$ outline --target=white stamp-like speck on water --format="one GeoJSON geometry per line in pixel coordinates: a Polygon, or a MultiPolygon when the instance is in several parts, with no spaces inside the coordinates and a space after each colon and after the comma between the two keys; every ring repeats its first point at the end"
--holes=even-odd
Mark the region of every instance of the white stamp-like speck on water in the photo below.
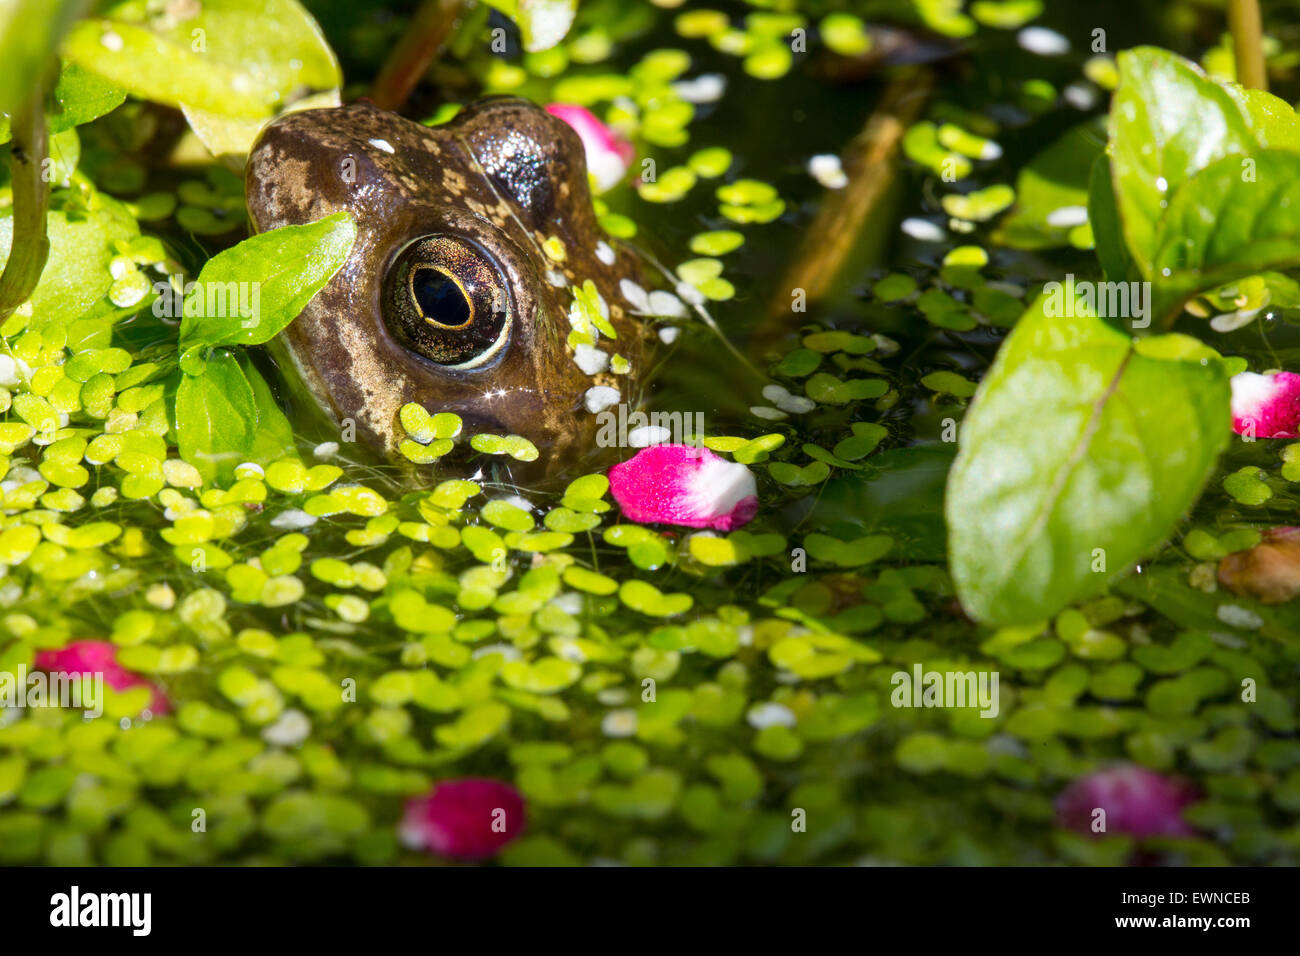
{"type": "Polygon", "coordinates": [[[612,266],[616,260],[616,255],[612,247],[606,242],[602,240],[598,242],[595,248],[595,253],[597,258],[606,265],[612,266]]]}
{"type": "Polygon", "coordinates": [[[585,406],[589,412],[595,414],[617,404],[620,399],[620,394],[617,389],[607,386],[594,386],[586,391],[584,398],[585,406]]]}
{"type": "Polygon", "coordinates": [[[1250,629],[1259,629],[1264,622],[1258,615],[1246,608],[1237,605],[1223,604],[1217,608],[1216,615],[1219,620],[1231,626],[1250,629]]]}
{"type": "Polygon", "coordinates": [[[391,154],[395,154],[395,149],[387,140],[380,138],[373,138],[368,140],[369,144],[387,153],[391,154]]]}
{"type": "Polygon", "coordinates": [[[939,242],[945,238],[945,232],[941,227],[927,220],[916,217],[909,217],[902,222],[901,227],[902,231],[912,238],[927,242],[939,242]]]}
{"type": "Polygon", "coordinates": [[[606,370],[609,364],[609,354],[591,345],[579,344],[574,348],[574,361],[586,375],[595,375],[606,370]]]}

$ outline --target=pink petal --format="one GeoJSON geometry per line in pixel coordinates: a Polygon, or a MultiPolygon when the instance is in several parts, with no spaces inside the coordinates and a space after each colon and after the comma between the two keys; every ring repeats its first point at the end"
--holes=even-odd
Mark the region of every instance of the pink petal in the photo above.
{"type": "Polygon", "coordinates": [[[1263,438],[1297,438],[1300,424],[1300,375],[1289,372],[1262,374],[1244,372],[1234,376],[1231,381],[1231,408],[1233,429],[1237,434],[1263,438]]]}
{"type": "Polygon", "coordinates": [[[522,833],[527,823],[524,800],[515,788],[498,780],[477,778],[440,781],[427,796],[414,798],[407,802],[399,833],[406,845],[458,860],[472,861],[491,858],[522,833]]]}
{"type": "Polygon", "coordinates": [[[615,466],[608,472],[612,494],[627,518],[637,523],[661,523],[729,531],[748,523],[755,515],[759,506],[754,475],[742,464],[727,461],[705,448],[676,444],[661,444],[644,448],[628,461],[615,466]]]}
{"type": "Polygon", "coordinates": [[[584,107],[572,104],[554,103],[546,106],[546,111],[567,123],[577,132],[583,144],[589,170],[595,178],[597,192],[604,192],[616,185],[622,180],[635,156],[635,150],[631,143],[620,136],[584,107]]]}
{"type": "Polygon", "coordinates": [[[1158,836],[1191,836],[1195,830],[1181,818],[1183,808],[1197,799],[1198,795],[1188,784],[1136,765],[1125,764],[1091,774],[1076,780],[1057,798],[1057,813],[1059,825],[1087,835],[1103,836],[1107,834],[1123,833],[1139,838],[1158,836]],[[1106,831],[1095,834],[1092,828],[1095,809],[1105,809],[1106,831]]]}
{"type": "Polygon", "coordinates": [[[169,711],[170,705],[162,690],[145,679],[121,666],[116,660],[117,647],[109,642],[92,640],[85,640],[72,643],[60,649],[37,652],[34,663],[37,668],[52,673],[63,673],[71,675],[101,674],[105,683],[117,692],[140,686],[149,686],[153,692],[148,707],[152,714],[159,715],[169,711]]]}

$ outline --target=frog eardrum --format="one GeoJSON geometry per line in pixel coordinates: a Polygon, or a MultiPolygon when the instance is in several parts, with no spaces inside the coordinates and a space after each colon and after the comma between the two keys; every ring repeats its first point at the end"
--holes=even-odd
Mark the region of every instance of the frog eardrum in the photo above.
{"type": "Polygon", "coordinates": [[[463,369],[479,367],[499,355],[510,337],[511,305],[507,279],[487,252],[471,240],[449,235],[437,235],[418,238],[401,251],[388,270],[382,307],[383,317],[390,332],[407,347],[439,365],[463,369]]]}

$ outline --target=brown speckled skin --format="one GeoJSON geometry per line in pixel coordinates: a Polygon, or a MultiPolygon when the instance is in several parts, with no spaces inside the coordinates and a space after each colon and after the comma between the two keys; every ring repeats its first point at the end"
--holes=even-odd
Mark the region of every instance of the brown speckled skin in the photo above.
{"type": "Polygon", "coordinates": [[[357,239],[347,262],[284,333],[285,343],[303,383],[337,422],[353,419],[359,440],[392,455],[404,436],[397,415],[407,401],[463,416],[467,431],[522,434],[541,449],[543,470],[573,460],[592,445],[597,422],[584,406],[584,392],[594,385],[612,385],[627,402],[645,359],[645,328],[626,312],[619,279],[641,280],[633,252],[611,242],[618,258],[607,266],[595,256],[596,243],[605,238],[592,210],[582,143],[568,125],[521,98],[491,98],[470,105],[448,124],[430,128],[366,104],[288,114],[269,125],[252,151],[245,176],[248,203],[257,232],[313,221],[340,210],[350,210],[357,224],[357,239]],[[403,347],[389,332],[379,311],[383,281],[391,260],[412,238],[433,233],[454,233],[474,239],[499,262],[515,306],[511,339],[500,355],[483,367],[459,370],[437,365],[403,347]],[[570,284],[593,279],[609,306],[618,341],[599,343],[632,361],[632,375],[586,375],[575,365],[567,341],[572,291],[546,281],[551,269],[561,271],[570,284]],[[540,246],[548,236],[558,236],[567,250],[566,262],[551,263],[540,246]],[[388,142],[391,153],[370,141],[388,142]]]}

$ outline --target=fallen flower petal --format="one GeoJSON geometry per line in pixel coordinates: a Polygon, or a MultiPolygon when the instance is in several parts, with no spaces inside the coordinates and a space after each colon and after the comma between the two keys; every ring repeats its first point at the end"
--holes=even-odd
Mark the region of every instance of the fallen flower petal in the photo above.
{"type": "Polygon", "coordinates": [[[545,108],[547,112],[564,121],[577,132],[584,146],[588,169],[594,177],[596,192],[604,192],[612,188],[622,180],[635,156],[635,150],[631,143],[620,136],[584,107],[572,104],[552,103],[545,108]]]}
{"type": "Polygon", "coordinates": [[[428,795],[408,800],[398,834],[405,845],[458,860],[470,861],[488,859],[521,834],[526,824],[525,803],[515,788],[501,781],[482,777],[440,781],[428,795]]]}
{"type": "Polygon", "coordinates": [[[1197,799],[1198,795],[1188,784],[1136,765],[1126,764],[1089,774],[1074,781],[1058,798],[1056,806],[1060,826],[1088,835],[1126,834],[1139,838],[1158,836],[1189,836],[1195,832],[1182,818],[1182,809],[1197,799]],[[1102,820],[1096,810],[1105,810],[1104,830],[1094,830],[1094,821],[1102,820]]]}
{"type": "Polygon", "coordinates": [[[152,692],[148,708],[153,715],[169,712],[170,704],[162,690],[141,676],[122,667],[116,660],[117,647],[110,642],[91,640],[75,641],[61,649],[40,651],[35,655],[35,667],[51,673],[72,675],[101,674],[105,684],[117,691],[124,691],[139,686],[148,686],[152,692]]]}
{"type": "Polygon", "coordinates": [[[1254,547],[1227,555],[1221,559],[1218,568],[1218,580],[1234,594],[1252,596],[1266,604],[1281,604],[1300,594],[1300,527],[1277,527],[1265,531],[1261,542],[1254,547]]]}
{"type": "Polygon", "coordinates": [[[1300,433],[1300,375],[1289,372],[1262,374],[1243,372],[1234,376],[1231,381],[1231,408],[1233,429],[1237,434],[1261,438],[1296,438],[1300,433]]]}
{"type": "Polygon", "coordinates": [[[614,466],[609,473],[611,492],[627,518],[637,523],[661,523],[729,531],[748,523],[757,512],[758,502],[755,477],[744,465],[727,461],[707,449],[678,444],[662,444],[644,448],[628,461],[614,466]]]}

